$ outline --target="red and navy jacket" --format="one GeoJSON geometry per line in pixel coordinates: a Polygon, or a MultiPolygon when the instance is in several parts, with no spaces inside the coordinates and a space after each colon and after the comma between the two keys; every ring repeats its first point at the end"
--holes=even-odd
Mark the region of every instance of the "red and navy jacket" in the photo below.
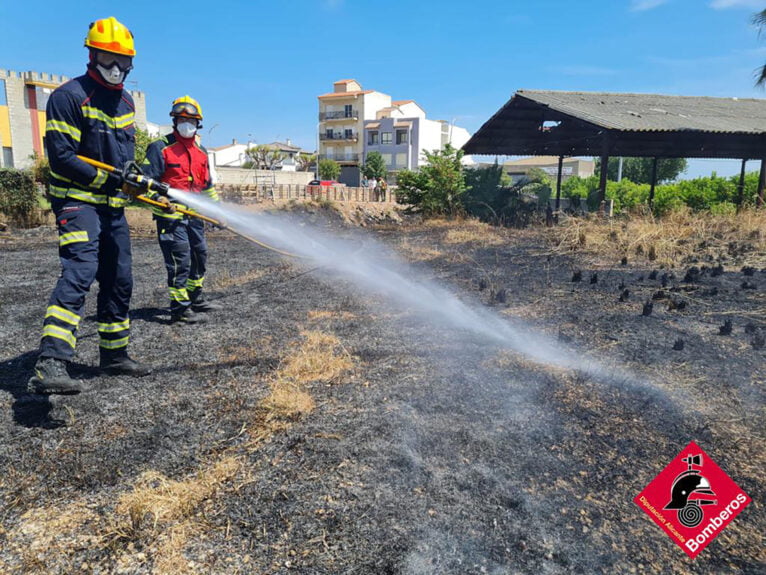
{"type": "MultiPolygon", "coordinates": [[[[145,175],[167,184],[172,188],[193,193],[202,193],[208,196],[212,201],[219,201],[218,195],[213,185],[209,167],[207,152],[205,148],[196,143],[196,138],[183,138],[175,131],[149,144],[142,167],[145,175]]],[[[151,208],[155,216],[171,219],[183,219],[183,215],[177,212],[169,213],[159,208],[151,208]]],[[[157,193],[147,193],[151,199],[157,193]]],[[[174,202],[181,207],[186,207],[181,204],[174,202]]]]}
{"type": "Polygon", "coordinates": [[[51,170],[50,179],[50,194],[55,197],[71,199],[118,208],[124,207],[131,199],[122,192],[120,179],[75,157],[81,155],[122,169],[125,163],[135,159],[135,107],[131,95],[120,87],[107,87],[88,73],[66,82],[51,93],[46,110],[46,130],[45,144],[51,170]]]}

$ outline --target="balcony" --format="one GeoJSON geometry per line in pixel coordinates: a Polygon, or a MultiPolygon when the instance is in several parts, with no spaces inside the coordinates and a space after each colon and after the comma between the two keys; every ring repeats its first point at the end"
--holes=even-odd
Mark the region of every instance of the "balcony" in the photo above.
{"type": "Polygon", "coordinates": [[[358,140],[358,132],[345,133],[347,132],[335,132],[331,134],[329,133],[319,133],[320,141],[355,142],[358,140]]]}
{"type": "Polygon", "coordinates": [[[358,120],[359,116],[358,110],[353,110],[349,111],[341,111],[319,112],[319,121],[338,120],[358,120]]]}
{"type": "Polygon", "coordinates": [[[359,163],[360,154],[356,153],[350,153],[348,154],[337,154],[330,156],[322,155],[322,159],[329,159],[333,160],[338,163],[359,163]]]}

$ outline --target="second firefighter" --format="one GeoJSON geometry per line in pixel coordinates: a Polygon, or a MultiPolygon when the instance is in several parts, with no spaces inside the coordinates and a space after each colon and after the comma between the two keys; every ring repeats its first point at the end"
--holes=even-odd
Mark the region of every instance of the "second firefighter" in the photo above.
{"type": "MultiPolygon", "coordinates": [[[[201,312],[215,311],[220,307],[204,299],[203,290],[208,252],[203,221],[174,211],[177,203],[151,193],[147,196],[166,204],[166,208],[152,208],[157,229],[159,243],[165,262],[170,300],[171,322],[202,323],[205,319],[201,312]]],[[[212,182],[206,150],[197,143],[196,136],[203,118],[201,107],[197,101],[187,95],[173,101],[170,115],[173,119],[174,131],[150,144],[142,167],[146,175],[167,184],[174,189],[197,194],[203,194],[216,203],[219,199],[212,182]]]]}

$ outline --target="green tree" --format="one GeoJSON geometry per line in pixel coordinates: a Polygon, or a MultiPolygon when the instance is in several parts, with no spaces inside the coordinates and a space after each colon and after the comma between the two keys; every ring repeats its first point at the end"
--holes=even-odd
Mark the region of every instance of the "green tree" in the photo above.
{"type": "Polygon", "coordinates": [[[399,171],[397,178],[397,202],[411,205],[410,211],[418,211],[428,216],[437,215],[457,215],[463,212],[462,196],[466,190],[466,186],[461,159],[463,155],[462,150],[457,150],[448,144],[443,150],[435,150],[431,152],[424,152],[425,165],[417,172],[406,170],[399,171]]]}
{"type": "Polygon", "coordinates": [[[137,128],[135,136],[135,160],[139,166],[142,164],[146,156],[146,151],[148,146],[152,140],[147,131],[137,128]]]}
{"type": "Polygon", "coordinates": [[[265,145],[257,145],[257,146],[247,149],[246,154],[250,159],[243,167],[267,170],[273,169],[286,157],[281,151],[271,146],[265,145]]]}
{"type": "MultiPolygon", "coordinates": [[[[623,161],[622,177],[636,183],[651,183],[651,178],[653,158],[647,158],[625,157],[623,161]]],[[[658,159],[657,172],[657,183],[663,183],[675,180],[678,176],[686,170],[687,162],[685,158],[658,159]]],[[[619,166],[619,158],[610,156],[607,168],[607,179],[613,181],[617,181],[619,166]]],[[[596,174],[600,173],[600,158],[596,158],[595,165],[596,174]]]]}
{"type": "Polygon", "coordinates": [[[320,179],[325,180],[336,180],[340,173],[341,169],[340,165],[332,159],[325,158],[319,161],[319,171],[320,179]]]}
{"type": "Polygon", "coordinates": [[[463,203],[468,213],[485,221],[497,223],[499,219],[498,213],[499,199],[502,195],[502,189],[510,184],[510,178],[503,170],[496,159],[492,166],[464,169],[464,175],[466,186],[466,192],[463,198],[463,203]]]}
{"type": "Polygon", "coordinates": [[[375,178],[382,179],[386,179],[387,175],[386,165],[380,152],[374,151],[368,154],[365,162],[361,168],[361,171],[364,176],[369,179],[375,178]]]}
{"type": "Polygon", "coordinates": [[[299,153],[296,157],[297,166],[299,171],[310,171],[312,166],[316,163],[316,155],[307,153],[299,153]]]}

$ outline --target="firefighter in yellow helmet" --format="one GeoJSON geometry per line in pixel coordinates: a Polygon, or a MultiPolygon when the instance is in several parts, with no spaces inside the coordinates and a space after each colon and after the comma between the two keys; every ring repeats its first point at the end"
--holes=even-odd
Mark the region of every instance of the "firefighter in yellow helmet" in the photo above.
{"type": "MultiPolygon", "coordinates": [[[[205,299],[203,291],[208,253],[203,220],[191,218],[174,210],[175,204],[150,192],[149,197],[166,202],[166,208],[153,208],[157,232],[167,271],[167,283],[169,291],[171,322],[188,324],[205,323],[204,313],[220,310],[220,306],[205,299]]],[[[196,140],[196,135],[201,126],[203,116],[200,104],[192,97],[185,95],[172,101],[170,115],[173,119],[174,131],[149,145],[143,167],[145,175],[167,184],[171,188],[194,194],[203,194],[216,203],[219,198],[212,181],[207,152],[196,140]]]]}
{"type": "Polygon", "coordinates": [[[45,314],[39,356],[27,388],[33,393],[79,393],[82,384],[68,374],[68,364],[73,358],[86,295],[94,281],[98,279],[97,315],[101,369],[105,374],[143,376],[151,372],[150,368],[133,360],[127,353],[130,325],[128,311],[133,287],[130,237],[124,209],[130,198],[122,191],[122,176],[92,166],[78,159],[78,154],[114,166],[122,166],[135,157],[135,107],[130,93],[123,89],[123,83],[132,66],[135,51],[133,35],[128,28],[112,17],[91,22],[85,41],[90,56],[87,72],[55,89],[48,100],[45,143],[51,169],[50,182],[51,206],[55,214],[59,237],[59,257],[62,269],[45,314]]]}

